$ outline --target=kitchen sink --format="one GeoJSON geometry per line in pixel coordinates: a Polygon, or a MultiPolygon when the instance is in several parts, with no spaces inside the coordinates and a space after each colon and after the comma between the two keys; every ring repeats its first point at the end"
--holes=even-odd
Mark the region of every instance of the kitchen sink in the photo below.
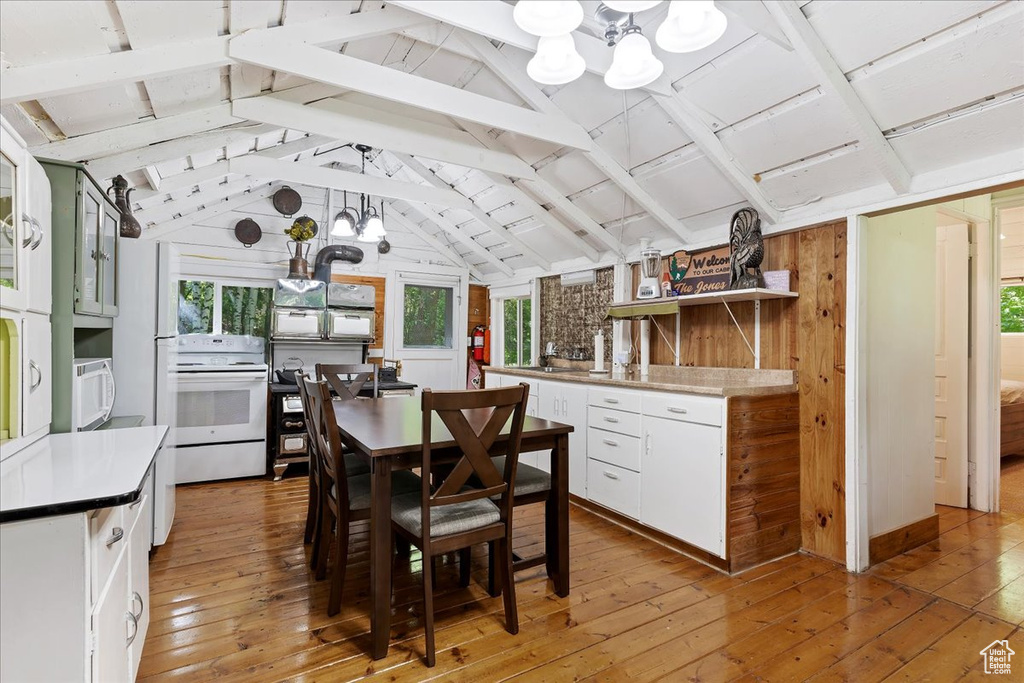
{"type": "Polygon", "coordinates": [[[551,373],[574,372],[574,368],[547,366],[515,366],[506,368],[512,370],[526,370],[531,371],[551,373]]]}

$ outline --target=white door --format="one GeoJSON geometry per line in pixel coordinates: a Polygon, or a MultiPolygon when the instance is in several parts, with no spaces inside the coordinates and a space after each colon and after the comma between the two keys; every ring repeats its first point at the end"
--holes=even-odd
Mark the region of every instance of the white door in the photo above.
{"type": "Polygon", "coordinates": [[[394,344],[395,354],[402,362],[402,380],[416,384],[419,389],[428,388],[435,390],[465,389],[467,364],[466,347],[466,316],[464,308],[462,280],[457,277],[436,278],[428,276],[413,276],[407,273],[398,273],[395,302],[397,311],[394,344]]]}
{"type": "Polygon", "coordinates": [[[569,437],[569,467],[570,471],[569,486],[570,493],[582,497],[586,497],[587,489],[587,387],[583,385],[574,385],[566,384],[561,386],[561,422],[572,425],[574,430],[569,437]]]}
{"type": "Polygon", "coordinates": [[[935,501],[939,504],[961,507],[968,507],[968,289],[969,275],[968,270],[969,246],[967,224],[937,225],[936,259],[935,414],[935,501]]]}
{"type": "Polygon", "coordinates": [[[26,313],[23,324],[24,360],[23,376],[27,378],[27,383],[24,388],[23,434],[31,434],[50,425],[52,408],[51,343],[51,326],[49,316],[35,313],[26,313]]]}
{"type": "Polygon", "coordinates": [[[28,190],[27,212],[33,235],[30,244],[26,248],[29,283],[28,282],[27,305],[28,310],[49,315],[52,308],[52,265],[51,194],[49,180],[41,165],[33,158],[29,156],[25,165],[27,174],[28,190]]]}

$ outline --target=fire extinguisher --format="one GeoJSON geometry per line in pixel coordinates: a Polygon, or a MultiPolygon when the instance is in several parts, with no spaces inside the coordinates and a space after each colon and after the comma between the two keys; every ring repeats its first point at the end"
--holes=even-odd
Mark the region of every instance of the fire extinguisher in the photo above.
{"type": "Polygon", "coordinates": [[[483,325],[478,325],[473,329],[472,338],[472,353],[473,359],[479,362],[483,362],[485,357],[485,329],[483,325]]]}

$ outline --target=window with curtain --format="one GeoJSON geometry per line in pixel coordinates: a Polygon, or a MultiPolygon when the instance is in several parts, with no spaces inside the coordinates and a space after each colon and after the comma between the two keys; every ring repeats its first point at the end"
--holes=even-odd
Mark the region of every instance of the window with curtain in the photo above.
{"type": "Polygon", "coordinates": [[[532,303],[529,297],[519,299],[506,299],[503,303],[503,332],[504,366],[529,365],[532,361],[532,303]]]}
{"type": "Polygon", "coordinates": [[[183,280],[178,283],[177,329],[179,334],[192,334],[197,333],[247,335],[267,337],[269,314],[272,298],[272,288],[201,280],[183,280]]]}
{"type": "Polygon", "coordinates": [[[443,287],[406,284],[404,290],[403,333],[403,347],[408,348],[438,348],[449,349],[453,348],[453,314],[454,292],[451,287],[443,287]]]}

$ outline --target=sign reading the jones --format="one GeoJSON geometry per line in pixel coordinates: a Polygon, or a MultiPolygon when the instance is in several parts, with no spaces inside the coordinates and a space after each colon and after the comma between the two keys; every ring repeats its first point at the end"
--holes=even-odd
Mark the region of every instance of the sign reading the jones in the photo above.
{"type": "Polygon", "coordinates": [[[730,281],[730,251],[728,245],[694,252],[677,251],[665,260],[663,264],[675,294],[683,296],[708,292],[723,291],[727,289],[730,281]]]}

